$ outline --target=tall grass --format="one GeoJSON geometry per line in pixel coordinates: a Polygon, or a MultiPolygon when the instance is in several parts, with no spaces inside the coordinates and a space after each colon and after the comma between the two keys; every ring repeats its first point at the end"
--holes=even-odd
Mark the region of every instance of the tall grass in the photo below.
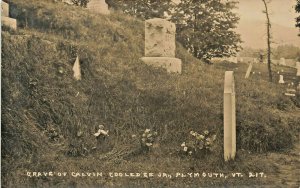
{"type": "MultiPolygon", "coordinates": [[[[174,169],[188,169],[190,164],[211,169],[215,168],[229,170],[233,168],[247,168],[247,163],[239,167],[222,164],[223,120],[223,86],[224,70],[237,68],[236,67],[212,65],[206,65],[191,56],[177,43],[176,55],[183,60],[183,75],[167,74],[165,70],[149,67],[138,60],[143,56],[144,38],[144,23],[119,13],[106,16],[89,13],[84,9],[55,3],[51,1],[10,0],[12,15],[18,19],[20,28],[18,32],[2,31],[2,142],[4,165],[2,169],[2,176],[7,186],[26,181],[29,186],[32,182],[39,186],[39,181],[19,178],[20,171],[40,169],[53,170],[106,169],[117,169],[116,163],[129,170],[142,167],[146,170],[158,169],[151,164],[160,164],[165,168],[174,169]],[[217,146],[213,155],[202,161],[194,161],[180,158],[176,152],[191,130],[201,132],[206,129],[217,134],[217,146]],[[158,131],[159,150],[147,156],[135,155],[134,151],[139,147],[132,135],[138,135],[147,128],[158,131]],[[93,136],[99,124],[103,124],[110,133],[110,138],[101,145],[93,136]],[[76,81],[73,77],[72,67],[77,55],[79,56],[82,70],[82,81],[76,81]],[[109,159],[105,165],[94,159],[109,159]],[[130,162],[129,166],[124,163],[124,157],[130,162]]],[[[236,72],[238,148],[256,152],[277,151],[292,147],[300,116],[288,116],[298,109],[291,100],[283,98],[280,87],[261,80],[243,80],[243,70],[247,68],[242,64],[236,72]],[[282,103],[289,106],[282,108],[282,103]]],[[[67,178],[66,185],[72,185],[73,180],[67,178]]],[[[100,185],[105,183],[99,180],[100,185]]]]}

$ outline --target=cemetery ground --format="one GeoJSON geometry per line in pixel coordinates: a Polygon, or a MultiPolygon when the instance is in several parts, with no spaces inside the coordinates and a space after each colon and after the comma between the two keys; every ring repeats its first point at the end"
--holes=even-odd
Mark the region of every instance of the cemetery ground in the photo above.
{"type": "Polygon", "coordinates": [[[300,186],[297,171],[299,167],[299,129],[300,115],[299,94],[295,97],[284,96],[286,85],[278,85],[277,71],[283,69],[285,82],[294,81],[295,69],[284,67],[274,67],[274,82],[269,84],[266,65],[254,64],[253,70],[262,74],[251,74],[250,79],[244,79],[248,64],[224,64],[205,65],[190,55],[177,43],[176,57],[183,61],[183,74],[168,74],[165,70],[148,66],[138,60],[144,55],[144,22],[116,12],[108,16],[90,13],[83,9],[50,1],[10,0],[11,17],[18,19],[18,31],[3,28],[2,35],[2,157],[2,187],[80,187],[95,186],[136,187],[231,186],[300,186]],[[234,70],[236,88],[237,126],[237,154],[235,160],[225,163],[223,157],[223,87],[225,70],[234,70]],[[202,132],[206,130],[216,134],[217,138],[210,153],[197,157],[182,154],[180,145],[185,142],[191,131],[202,132]],[[158,134],[152,149],[148,152],[141,149],[140,138],[145,129],[157,130],[158,134]],[[170,173],[173,177],[110,177],[108,172],[125,173],[170,173]],[[72,66],[78,54],[81,64],[82,80],[76,81],[73,77],[72,66]],[[94,135],[101,123],[109,132],[109,136],[104,140],[97,140],[94,135]],[[103,177],[72,176],[72,172],[84,173],[91,172],[103,172],[103,177]],[[225,173],[229,178],[211,177],[202,177],[203,173],[225,173]],[[179,177],[184,173],[201,173],[201,178],[179,177]],[[31,177],[34,172],[56,172],[55,176],[44,175],[31,177]],[[263,172],[266,176],[250,178],[248,172],[263,172]],[[230,173],[244,173],[243,177],[230,177],[230,173]],[[58,173],[68,172],[67,176],[59,176],[58,173]],[[177,178],[175,173],[181,173],[177,178]]]}

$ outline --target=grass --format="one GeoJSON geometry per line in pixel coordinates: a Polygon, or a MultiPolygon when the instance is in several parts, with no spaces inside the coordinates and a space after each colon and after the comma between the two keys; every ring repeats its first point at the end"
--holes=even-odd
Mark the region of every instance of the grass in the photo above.
{"type": "MultiPolygon", "coordinates": [[[[252,76],[248,81],[243,78],[247,65],[243,64],[234,65],[226,64],[206,65],[191,56],[178,43],[176,53],[178,58],[183,59],[183,71],[181,75],[167,73],[161,69],[156,69],[143,64],[138,59],[143,56],[144,38],[143,22],[117,12],[107,16],[90,13],[83,9],[49,1],[11,0],[11,16],[18,19],[19,29],[15,32],[8,30],[2,31],[2,185],[6,187],[32,187],[53,186],[57,187],[114,186],[181,186],[261,185],[271,183],[265,179],[219,179],[188,179],[104,178],[43,177],[29,178],[25,175],[27,171],[84,172],[160,172],[165,171],[169,173],[182,172],[242,172],[257,171],[274,172],[272,165],[258,162],[267,152],[291,149],[297,137],[299,117],[299,97],[291,99],[282,95],[284,87],[277,84],[267,82],[264,73],[262,79],[252,76]],[[236,161],[224,164],[222,155],[223,131],[223,82],[225,70],[235,70],[237,105],[238,152],[236,161]],[[201,132],[206,129],[218,135],[214,153],[201,159],[197,159],[181,156],[178,151],[182,143],[191,130],[201,132]],[[149,153],[141,153],[138,138],[147,127],[159,132],[155,148],[149,153]],[[96,140],[93,136],[99,124],[103,124],[110,133],[110,137],[104,141],[96,140]],[[82,73],[82,81],[74,81],[72,67],[77,54],[80,58],[82,73]]],[[[264,67],[254,66],[263,72],[264,67]]],[[[294,71],[287,68],[287,72],[294,71]]]]}

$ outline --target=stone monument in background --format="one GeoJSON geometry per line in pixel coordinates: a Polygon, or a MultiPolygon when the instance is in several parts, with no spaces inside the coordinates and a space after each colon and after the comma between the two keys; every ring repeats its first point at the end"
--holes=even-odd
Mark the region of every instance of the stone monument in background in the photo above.
{"type": "Polygon", "coordinates": [[[102,14],[106,15],[110,14],[110,12],[108,8],[108,4],[106,4],[105,0],[90,0],[88,4],[87,5],[87,9],[88,9],[93,12],[102,14]]]}
{"type": "Polygon", "coordinates": [[[283,77],[283,75],[279,75],[279,82],[280,84],[284,84],[285,83],[283,77]]]}
{"type": "Polygon", "coordinates": [[[4,17],[9,17],[9,4],[3,1],[1,3],[1,16],[4,17]]]}
{"type": "Polygon", "coordinates": [[[299,76],[300,78],[300,62],[296,62],[296,67],[297,71],[296,76],[299,76]]]}
{"type": "Polygon", "coordinates": [[[182,68],[181,67],[182,62],[179,58],[175,58],[175,53],[176,47],[175,38],[176,28],[175,24],[163,19],[157,18],[153,18],[155,19],[150,19],[145,21],[145,56],[140,59],[145,63],[157,67],[161,67],[165,68],[169,72],[176,72],[181,73],[182,68]]]}
{"type": "Polygon", "coordinates": [[[287,66],[286,65],[285,58],[280,58],[279,65],[287,66]]]}
{"type": "Polygon", "coordinates": [[[1,3],[1,25],[11,28],[15,30],[17,29],[17,20],[9,17],[9,4],[3,1],[1,3]]]}

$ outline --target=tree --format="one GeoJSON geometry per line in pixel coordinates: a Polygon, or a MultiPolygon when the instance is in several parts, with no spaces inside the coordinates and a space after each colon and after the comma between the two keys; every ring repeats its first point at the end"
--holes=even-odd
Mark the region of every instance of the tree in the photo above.
{"type": "Polygon", "coordinates": [[[265,10],[262,12],[265,13],[267,21],[266,26],[267,24],[267,60],[269,76],[269,81],[272,82],[272,78],[271,61],[271,31],[270,33],[271,25],[269,16],[268,7],[266,1],[267,0],[262,0],[264,4],[265,10]]]}
{"type": "MultiPolygon", "coordinates": [[[[297,5],[296,3],[295,9],[297,13],[300,13],[300,0],[297,0],[297,5]]],[[[296,19],[296,27],[298,27],[300,31],[300,16],[299,15],[296,19]]],[[[300,32],[299,32],[298,36],[300,36],[300,32]]]]}
{"type": "Polygon", "coordinates": [[[118,10],[122,10],[123,12],[133,16],[135,16],[142,19],[148,19],[156,17],[161,18],[165,18],[166,14],[170,14],[173,5],[172,0],[106,0],[107,3],[113,8],[118,10]]]}
{"type": "Polygon", "coordinates": [[[87,5],[90,0],[71,0],[72,3],[77,6],[87,7],[87,5]]]}
{"type": "Polygon", "coordinates": [[[177,6],[172,16],[172,21],[177,25],[177,40],[190,52],[196,57],[207,62],[214,57],[228,57],[236,54],[241,48],[239,43],[241,42],[240,36],[233,30],[240,19],[232,10],[236,7],[237,2],[233,1],[207,0],[182,0],[177,6]]]}

